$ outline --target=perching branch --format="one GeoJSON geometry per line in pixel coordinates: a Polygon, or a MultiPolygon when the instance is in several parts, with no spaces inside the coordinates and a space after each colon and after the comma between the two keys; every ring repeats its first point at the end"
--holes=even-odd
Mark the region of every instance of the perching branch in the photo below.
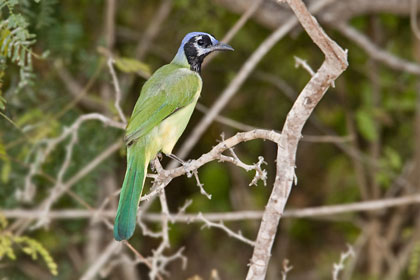
{"type": "MultiPolygon", "coordinates": [[[[234,136],[227,139],[221,142],[217,145],[209,152],[196,159],[186,163],[183,166],[167,170],[163,169],[155,178],[153,190],[148,194],[142,196],[141,201],[149,200],[150,199],[158,194],[175,178],[183,175],[192,173],[199,168],[210,161],[227,159],[221,154],[240,143],[256,139],[265,139],[280,144],[281,134],[273,131],[258,129],[250,131],[238,133],[234,136]]],[[[235,161],[230,161],[234,164],[237,164],[237,166],[242,167],[240,162],[235,161]]],[[[253,168],[260,168],[257,163],[253,168]]]]}

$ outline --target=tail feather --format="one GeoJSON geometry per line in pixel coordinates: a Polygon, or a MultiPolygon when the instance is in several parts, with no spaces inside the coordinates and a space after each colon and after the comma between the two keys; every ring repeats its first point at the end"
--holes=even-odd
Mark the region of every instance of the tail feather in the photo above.
{"type": "Polygon", "coordinates": [[[114,237],[117,241],[128,240],[133,235],[136,224],[136,215],[139,201],[142,191],[147,170],[146,170],[148,162],[145,155],[145,146],[141,143],[136,143],[128,148],[127,159],[127,168],[120,196],[117,213],[114,225],[114,237]]]}

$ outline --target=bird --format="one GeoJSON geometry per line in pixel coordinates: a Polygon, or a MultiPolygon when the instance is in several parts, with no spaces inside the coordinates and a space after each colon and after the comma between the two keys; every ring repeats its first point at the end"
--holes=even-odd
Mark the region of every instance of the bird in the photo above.
{"type": "Polygon", "coordinates": [[[126,171],[120,194],[119,202],[114,225],[114,238],[118,241],[129,240],[135,232],[137,211],[149,163],[160,151],[173,158],[177,158],[172,152],[173,148],[185,129],[193,112],[202,89],[201,66],[206,56],[215,51],[234,51],[230,45],[220,42],[211,34],[203,32],[192,32],[185,35],[177,52],[172,61],[156,70],[143,86],[126,128],[124,140],[127,147],[127,164],[126,171]]]}

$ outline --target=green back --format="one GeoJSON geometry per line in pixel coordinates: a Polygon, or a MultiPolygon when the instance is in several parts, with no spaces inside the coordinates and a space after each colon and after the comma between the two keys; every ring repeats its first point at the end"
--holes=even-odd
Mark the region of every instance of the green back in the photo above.
{"type": "Polygon", "coordinates": [[[158,69],[144,85],[139,98],[136,104],[126,130],[126,134],[125,139],[127,143],[135,141],[149,132],[163,120],[179,109],[193,102],[196,93],[201,90],[202,80],[198,74],[182,66],[171,63],[158,69]]]}

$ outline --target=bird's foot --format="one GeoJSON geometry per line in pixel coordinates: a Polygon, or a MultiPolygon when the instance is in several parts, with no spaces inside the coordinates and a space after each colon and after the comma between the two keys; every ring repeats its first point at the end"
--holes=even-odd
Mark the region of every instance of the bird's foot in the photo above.
{"type": "Polygon", "coordinates": [[[154,163],[152,160],[149,164],[150,166],[150,170],[151,168],[152,172],[156,172],[156,168],[154,163]]]}
{"type": "Polygon", "coordinates": [[[181,159],[175,155],[174,154],[170,154],[167,156],[174,160],[180,163],[184,168],[186,172],[187,177],[191,177],[192,175],[192,174],[189,170],[188,172],[188,167],[191,161],[192,160],[188,160],[187,162],[181,159]]]}
{"type": "Polygon", "coordinates": [[[150,167],[153,172],[157,172],[159,168],[155,165],[159,165],[161,160],[162,160],[163,156],[162,157],[162,153],[159,152],[156,156],[154,160],[150,161],[150,167]],[[159,161],[157,162],[155,164],[155,161],[159,161]]]}

